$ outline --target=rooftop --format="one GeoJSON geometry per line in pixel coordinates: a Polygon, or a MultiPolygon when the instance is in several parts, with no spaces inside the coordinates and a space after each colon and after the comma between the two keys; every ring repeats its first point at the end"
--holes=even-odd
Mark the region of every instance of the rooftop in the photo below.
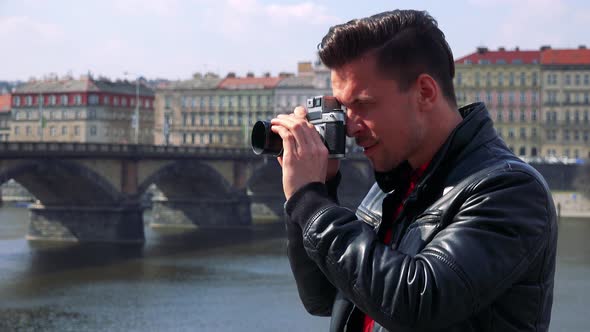
{"type": "Polygon", "coordinates": [[[480,47],[473,53],[455,60],[455,64],[539,64],[540,62],[541,51],[533,50],[521,50],[517,48],[513,50],[507,50],[504,48],[499,48],[498,50],[492,51],[485,47],[480,47]]]}
{"type": "Polygon", "coordinates": [[[563,65],[590,65],[590,49],[580,48],[578,49],[547,49],[541,52],[541,64],[546,65],[558,64],[563,65]]]}
{"type": "MultiPolygon", "coordinates": [[[[36,93],[44,93],[42,94],[55,93],[82,92],[106,92],[111,93],[135,95],[136,91],[136,81],[119,81],[97,80],[89,78],[83,79],[45,80],[31,81],[16,87],[14,94],[36,93]]],[[[140,83],[139,94],[143,96],[153,96],[154,94],[151,89],[140,83]]]]}
{"type": "Polygon", "coordinates": [[[261,89],[272,89],[276,87],[283,78],[277,77],[230,77],[222,80],[222,81],[219,85],[219,89],[238,90],[248,90],[252,89],[256,90],[261,89]]]}

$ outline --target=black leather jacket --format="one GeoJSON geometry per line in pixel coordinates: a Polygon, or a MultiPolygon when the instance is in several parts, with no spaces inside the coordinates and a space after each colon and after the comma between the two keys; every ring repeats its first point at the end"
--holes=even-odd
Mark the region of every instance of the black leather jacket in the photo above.
{"type": "Polygon", "coordinates": [[[464,119],[452,133],[430,163],[424,175],[404,203],[403,210],[394,223],[392,244],[385,246],[380,238],[379,222],[393,216],[387,200],[395,193],[396,172],[380,177],[355,213],[337,204],[334,184],[311,183],[298,190],[286,204],[289,258],[302,302],[309,312],[316,315],[332,316],[330,331],[360,331],[362,324],[361,310],[376,320],[374,331],[547,331],[550,321],[554,280],[557,233],[556,213],[549,189],[541,175],[533,168],[515,157],[496,134],[485,106],[479,102],[459,109],[464,119]],[[378,185],[387,190],[394,189],[390,194],[385,194],[378,185]]]}

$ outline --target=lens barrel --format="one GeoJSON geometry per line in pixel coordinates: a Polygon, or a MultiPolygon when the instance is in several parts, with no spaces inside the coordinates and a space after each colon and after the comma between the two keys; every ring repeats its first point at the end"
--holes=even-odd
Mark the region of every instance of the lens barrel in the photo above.
{"type": "Polygon", "coordinates": [[[252,129],[251,137],[251,141],[253,152],[258,155],[263,154],[275,156],[280,156],[283,150],[282,141],[281,137],[277,134],[271,131],[271,123],[268,121],[257,121],[254,125],[252,129]]]}

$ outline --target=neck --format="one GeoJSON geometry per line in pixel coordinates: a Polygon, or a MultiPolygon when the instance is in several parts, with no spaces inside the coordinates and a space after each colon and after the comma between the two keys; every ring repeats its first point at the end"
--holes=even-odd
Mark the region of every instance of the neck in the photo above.
{"type": "Polygon", "coordinates": [[[463,119],[457,110],[449,108],[445,108],[442,112],[434,112],[433,111],[425,128],[424,136],[422,134],[422,139],[416,148],[416,152],[407,159],[413,169],[417,169],[432,159],[436,153],[444,143],[452,132],[463,119]]]}

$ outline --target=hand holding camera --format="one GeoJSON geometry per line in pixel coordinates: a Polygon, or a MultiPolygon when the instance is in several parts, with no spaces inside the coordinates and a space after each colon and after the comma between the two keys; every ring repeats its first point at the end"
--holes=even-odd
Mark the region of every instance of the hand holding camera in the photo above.
{"type": "Polygon", "coordinates": [[[339,167],[339,159],[345,156],[345,115],[338,102],[332,97],[317,97],[308,100],[308,111],[301,107],[296,108],[293,114],[282,114],[268,122],[259,120],[253,128],[252,137],[252,144],[255,154],[271,154],[279,157],[279,162],[283,169],[283,187],[286,198],[290,198],[292,194],[304,185],[311,182],[324,182],[335,175],[339,167]]]}

